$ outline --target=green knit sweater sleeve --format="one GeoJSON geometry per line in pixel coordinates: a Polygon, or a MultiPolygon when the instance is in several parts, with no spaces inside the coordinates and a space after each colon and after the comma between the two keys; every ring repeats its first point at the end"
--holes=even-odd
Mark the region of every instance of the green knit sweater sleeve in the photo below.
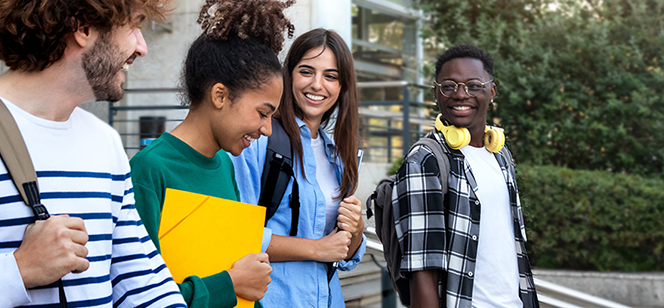
{"type": "MultiPolygon", "coordinates": [[[[183,282],[178,284],[181,292],[188,306],[194,308],[198,307],[205,308],[211,307],[220,308],[233,307],[237,305],[237,301],[231,277],[226,271],[210,276],[202,278],[195,276],[187,277],[183,282]]],[[[162,206],[162,201],[153,188],[160,181],[155,181],[151,184],[151,180],[150,173],[137,165],[141,164],[134,164],[132,178],[135,202],[136,208],[149,235],[160,253],[160,248],[158,235],[162,206]]]]}
{"type": "Polygon", "coordinates": [[[188,276],[182,283],[178,285],[185,300],[190,308],[234,307],[238,304],[231,278],[226,270],[217,274],[202,278],[195,276],[188,276]]]}

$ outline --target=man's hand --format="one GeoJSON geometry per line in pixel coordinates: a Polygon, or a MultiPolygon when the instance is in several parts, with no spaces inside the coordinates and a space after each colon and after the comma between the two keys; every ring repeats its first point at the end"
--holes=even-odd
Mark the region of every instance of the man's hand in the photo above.
{"type": "Polygon", "coordinates": [[[362,233],[364,225],[362,216],[361,211],[361,203],[355,196],[351,196],[343,199],[340,203],[338,211],[337,226],[342,230],[350,232],[354,236],[362,233]]]}
{"type": "Polygon", "coordinates": [[[232,267],[228,272],[231,277],[236,294],[243,298],[254,301],[262,299],[268,287],[267,287],[271,280],[270,276],[272,269],[269,263],[269,256],[265,253],[252,253],[235,262],[232,267]]]}
{"type": "Polygon", "coordinates": [[[315,252],[314,253],[315,257],[314,260],[321,262],[334,262],[344,260],[348,254],[349,246],[351,242],[351,233],[335,228],[330,234],[316,241],[314,247],[315,252]]]}
{"type": "Polygon", "coordinates": [[[38,221],[27,226],[20,246],[14,253],[15,258],[25,286],[29,288],[46,285],[54,282],[71,272],[83,272],[89,268],[89,261],[85,258],[89,252],[85,246],[88,240],[88,235],[83,220],[79,218],[71,217],[67,215],[57,215],[43,221],[38,221]]]}

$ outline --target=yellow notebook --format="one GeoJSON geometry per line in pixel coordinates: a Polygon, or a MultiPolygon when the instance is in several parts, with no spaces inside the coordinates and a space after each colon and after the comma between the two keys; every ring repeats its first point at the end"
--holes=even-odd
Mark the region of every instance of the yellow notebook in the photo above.
{"type": "MultiPolygon", "coordinates": [[[[176,282],[181,283],[186,277],[194,275],[201,277],[206,277],[230,269],[233,263],[248,254],[260,252],[265,215],[264,207],[173,189],[167,188],[162,212],[159,230],[159,238],[162,256],[176,282]]],[[[239,297],[237,307],[253,307],[253,302],[239,297]]]]}

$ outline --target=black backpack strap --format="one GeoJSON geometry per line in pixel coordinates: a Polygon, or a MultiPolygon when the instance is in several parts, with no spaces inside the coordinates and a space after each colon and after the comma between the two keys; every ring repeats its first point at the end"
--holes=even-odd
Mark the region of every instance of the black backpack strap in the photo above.
{"type": "Polygon", "coordinates": [[[293,178],[293,190],[291,195],[289,204],[292,210],[292,221],[291,236],[296,236],[299,218],[299,188],[293,172],[293,158],[290,140],[279,121],[272,117],[272,133],[268,140],[265,163],[261,180],[261,194],[259,200],[259,205],[266,207],[266,216],[265,225],[268,221],[275,214],[282,200],[291,178],[293,178]]]}
{"type": "Polygon", "coordinates": [[[367,199],[365,203],[366,211],[366,215],[367,219],[370,219],[374,214],[372,209],[371,208],[373,201],[374,203],[377,197],[377,192],[374,190],[371,195],[367,199]]]}
{"type": "Polygon", "coordinates": [[[291,228],[290,232],[290,236],[295,236],[297,235],[299,220],[300,207],[299,194],[299,186],[296,180],[294,178],[292,193],[290,197],[289,204],[292,214],[291,228]]]}

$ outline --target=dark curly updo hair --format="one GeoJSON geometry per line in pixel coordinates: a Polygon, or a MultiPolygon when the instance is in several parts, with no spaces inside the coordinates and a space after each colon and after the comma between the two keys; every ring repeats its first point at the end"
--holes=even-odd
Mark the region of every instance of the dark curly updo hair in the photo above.
{"type": "Polygon", "coordinates": [[[284,40],[284,30],[292,38],[294,27],[282,11],[296,2],[291,0],[283,2],[278,0],[207,0],[201,10],[198,20],[204,31],[191,45],[186,58],[182,75],[182,82],[186,92],[186,102],[194,107],[203,101],[207,92],[213,85],[220,83],[229,89],[229,98],[232,100],[246,90],[259,89],[266,81],[275,76],[281,76],[281,65],[276,54],[282,49],[284,40]]]}
{"type": "Polygon", "coordinates": [[[132,24],[139,26],[140,20],[132,20],[132,13],[139,9],[149,19],[159,21],[163,19],[165,13],[169,11],[167,1],[157,0],[0,0],[0,58],[11,70],[19,70],[28,72],[41,71],[62,58],[66,47],[67,38],[81,26],[90,26],[104,32],[110,31],[112,27],[132,24]]]}

